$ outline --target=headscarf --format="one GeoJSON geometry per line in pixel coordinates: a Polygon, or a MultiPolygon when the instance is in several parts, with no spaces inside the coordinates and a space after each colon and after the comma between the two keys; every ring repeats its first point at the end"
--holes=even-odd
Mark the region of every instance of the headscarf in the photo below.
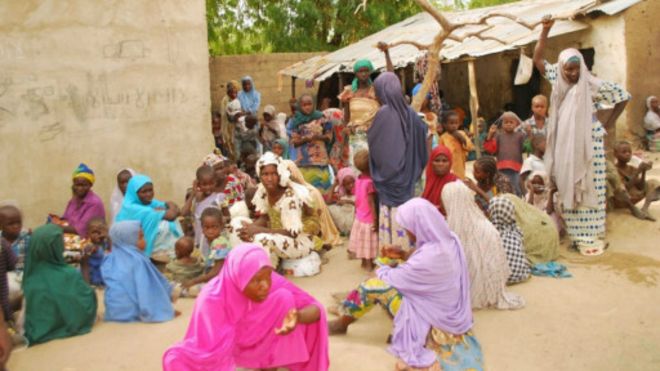
{"type": "Polygon", "coordinates": [[[391,72],[384,72],[375,80],[374,84],[377,97],[382,104],[375,117],[374,122],[367,133],[370,153],[370,168],[373,181],[378,193],[381,204],[388,206],[398,206],[410,199],[413,195],[415,185],[427,163],[428,157],[426,138],[428,130],[427,126],[412,108],[407,105],[401,91],[401,85],[397,76],[391,72]]]}
{"type": "Polygon", "coordinates": [[[553,84],[551,98],[549,120],[547,131],[547,150],[544,157],[545,163],[551,178],[557,186],[561,202],[566,208],[572,209],[575,205],[580,205],[594,208],[598,206],[598,191],[594,185],[590,170],[593,160],[592,128],[593,124],[593,96],[598,90],[601,85],[602,81],[592,76],[584,62],[582,55],[577,49],[570,48],[563,50],[560,54],[557,68],[559,76],[553,84]],[[580,66],[580,77],[576,84],[569,83],[564,75],[564,67],[571,58],[579,60],[580,66]]]}
{"type": "MultiPolygon", "coordinates": [[[[124,195],[119,188],[118,184],[115,183],[111,196],[110,202],[111,210],[111,222],[115,222],[114,221],[121,208],[124,199],[124,195]]],[[[128,171],[131,175],[132,178],[136,173],[134,169],[128,168],[124,168],[117,172],[115,179],[120,173],[124,171],[128,171]]]]}
{"type": "Polygon", "coordinates": [[[89,333],[96,319],[97,302],[94,290],[85,283],[79,271],[66,263],[63,256],[64,247],[62,227],[52,224],[48,224],[38,228],[33,231],[26,257],[23,279],[23,290],[25,298],[25,334],[30,345],[41,343],[58,338],[62,338],[89,333]]]}
{"type": "Polygon", "coordinates": [[[292,369],[304,371],[326,371],[329,365],[327,329],[324,307],[311,296],[275,272],[271,273],[272,284],[267,299],[259,303],[251,301],[242,292],[255,274],[265,267],[272,267],[268,256],[261,246],[253,244],[242,244],[231,250],[220,274],[205,285],[197,299],[187,332],[183,341],[169,348],[163,356],[163,367],[164,371],[185,370],[211,370],[226,371],[233,370],[238,366],[250,368],[267,368],[286,365],[292,369]],[[298,324],[290,334],[284,336],[276,335],[273,330],[281,326],[283,318],[290,309],[301,309],[310,305],[318,306],[322,316],[318,322],[310,324],[298,324]]]}
{"type": "MultiPolygon", "coordinates": [[[[369,73],[372,73],[374,69],[373,65],[371,61],[367,59],[362,59],[357,61],[356,61],[353,67],[354,73],[357,73],[361,68],[365,68],[365,67],[369,69],[369,73]]],[[[357,75],[352,81],[352,91],[355,92],[358,90],[359,82],[357,75]]],[[[373,82],[370,77],[368,80],[368,84],[370,87],[373,83],[373,82]]]]}
{"type": "MultiPolygon", "coordinates": [[[[149,183],[154,183],[148,176],[140,174],[135,174],[130,180],[128,184],[122,207],[114,222],[127,221],[140,221],[141,225],[147,245],[144,252],[145,256],[149,257],[151,255],[158,232],[159,226],[166,212],[165,210],[155,210],[166,208],[166,204],[162,201],[155,199],[148,205],[143,204],[140,200],[137,193],[144,186],[149,183]]],[[[175,231],[176,229],[170,221],[170,229],[175,231]]]]}
{"type": "Polygon", "coordinates": [[[443,206],[441,195],[442,195],[442,191],[446,184],[458,180],[458,178],[451,172],[452,156],[451,152],[446,146],[440,145],[432,151],[426,170],[426,186],[421,197],[428,200],[436,206],[443,206]],[[435,174],[433,170],[433,161],[442,154],[448,159],[450,168],[449,173],[441,177],[435,174]]]}
{"type": "MultiPolygon", "coordinates": [[[[87,236],[87,225],[89,221],[95,218],[100,218],[105,220],[105,210],[103,202],[98,195],[97,195],[90,189],[87,193],[81,200],[74,196],[68,202],[62,217],[71,226],[72,226],[81,237],[86,238],[87,236]]],[[[85,179],[89,179],[87,177],[83,176],[85,179]]]]}
{"type": "MultiPolygon", "coordinates": [[[[411,93],[413,97],[417,95],[421,89],[423,84],[421,83],[419,83],[415,85],[411,93]]],[[[430,101],[433,97],[431,93],[429,93],[431,92],[427,93],[427,100],[429,100],[430,101]]]]}
{"type": "Polygon", "coordinates": [[[274,120],[276,112],[276,108],[272,105],[266,105],[264,108],[263,113],[266,113],[272,116],[274,120]]]}
{"type": "Polygon", "coordinates": [[[494,197],[490,200],[488,210],[490,220],[499,232],[503,247],[507,255],[507,259],[511,272],[508,283],[514,283],[524,281],[529,277],[530,269],[524,253],[522,232],[516,222],[514,205],[508,198],[501,197],[494,197]]]}
{"type": "Polygon", "coordinates": [[[76,169],[74,171],[72,175],[72,179],[81,178],[87,179],[91,184],[95,184],[95,177],[94,173],[91,168],[89,168],[86,164],[82,163],[80,163],[76,169]]]}
{"type": "Polygon", "coordinates": [[[514,112],[510,111],[506,111],[496,120],[494,124],[499,124],[503,123],[504,119],[507,118],[511,118],[517,121],[518,123],[517,127],[521,125],[523,122],[518,115],[514,112]]]}
{"type": "Polygon", "coordinates": [[[227,84],[227,88],[231,87],[237,90],[240,90],[241,88],[241,87],[240,83],[236,80],[230,80],[227,84]]]}
{"type": "Polygon", "coordinates": [[[647,112],[644,118],[644,129],[651,131],[655,131],[660,129],[660,115],[652,110],[651,103],[653,99],[657,99],[657,96],[649,96],[646,100],[646,104],[647,112]]]}
{"type": "Polygon", "coordinates": [[[340,169],[338,173],[337,174],[337,180],[338,184],[337,187],[337,192],[340,198],[346,195],[346,190],[343,185],[343,181],[348,177],[353,177],[354,179],[356,178],[356,174],[355,173],[351,167],[345,167],[341,169],[340,169]]]}
{"type": "Polygon", "coordinates": [[[428,367],[436,361],[435,351],[425,348],[427,336],[432,327],[457,335],[463,335],[472,327],[473,321],[470,303],[468,270],[459,238],[449,229],[445,220],[436,207],[426,200],[419,198],[415,198],[400,206],[396,214],[396,220],[398,224],[416,236],[416,249],[406,262],[394,268],[388,266],[380,268],[377,272],[378,277],[398,290],[403,298],[400,308],[394,319],[394,329],[390,351],[411,367],[428,367]]]}
{"type": "Polygon", "coordinates": [[[313,111],[309,114],[305,114],[302,112],[301,105],[302,99],[305,97],[312,97],[308,94],[304,94],[299,97],[298,102],[298,108],[295,113],[291,126],[291,129],[295,131],[299,126],[318,119],[324,117],[324,113],[318,110],[314,107],[313,111]]]}
{"type": "Polygon", "coordinates": [[[101,272],[106,286],[105,291],[105,321],[130,322],[138,321],[145,322],[164,322],[174,318],[174,310],[170,298],[172,288],[167,280],[141,251],[136,247],[139,233],[141,229],[140,221],[125,221],[114,223],[109,232],[112,243],[112,253],[105,258],[101,266],[101,272]]]}
{"type": "Polygon", "coordinates": [[[523,307],[525,303],[523,298],[504,289],[511,273],[498,231],[488,219],[474,201],[474,194],[463,182],[453,182],[446,185],[442,193],[443,204],[448,213],[447,222],[449,227],[458,237],[462,243],[466,258],[470,277],[471,299],[472,308],[485,308],[493,306],[499,309],[515,309],[523,307]]]}
{"type": "Polygon", "coordinates": [[[275,140],[274,143],[276,143],[283,147],[284,150],[282,156],[283,159],[288,159],[289,157],[289,142],[287,138],[283,137],[275,140]]]}
{"type": "Polygon", "coordinates": [[[218,153],[214,151],[214,152],[210,153],[204,157],[203,161],[202,159],[202,164],[208,166],[213,167],[218,164],[223,163],[227,160],[226,157],[225,157],[218,153]]]}
{"type": "Polygon", "coordinates": [[[243,110],[252,114],[257,115],[261,101],[261,94],[256,89],[253,79],[249,76],[246,76],[241,79],[241,83],[248,81],[251,82],[251,90],[248,92],[241,90],[238,94],[238,98],[241,104],[243,110]]]}
{"type": "Polygon", "coordinates": [[[533,205],[539,209],[545,211],[547,207],[548,202],[550,195],[550,188],[549,177],[545,171],[532,171],[529,175],[526,180],[525,185],[527,189],[527,202],[533,200],[533,205]],[[545,188],[542,194],[535,194],[532,185],[532,180],[537,176],[542,178],[544,182],[545,188]]]}

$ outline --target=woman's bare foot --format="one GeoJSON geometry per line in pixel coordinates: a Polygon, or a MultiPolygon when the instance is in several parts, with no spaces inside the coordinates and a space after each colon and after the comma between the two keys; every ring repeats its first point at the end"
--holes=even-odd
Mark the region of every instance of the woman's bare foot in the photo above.
{"type": "Polygon", "coordinates": [[[347,316],[343,316],[338,319],[333,321],[328,322],[329,335],[339,335],[346,334],[349,325],[354,322],[354,318],[347,316]]]}
{"type": "Polygon", "coordinates": [[[375,267],[372,259],[363,259],[363,268],[368,271],[370,272],[374,270],[375,267]]]}
{"type": "Polygon", "coordinates": [[[178,310],[174,310],[174,316],[175,318],[180,316],[182,313],[178,310]]]}

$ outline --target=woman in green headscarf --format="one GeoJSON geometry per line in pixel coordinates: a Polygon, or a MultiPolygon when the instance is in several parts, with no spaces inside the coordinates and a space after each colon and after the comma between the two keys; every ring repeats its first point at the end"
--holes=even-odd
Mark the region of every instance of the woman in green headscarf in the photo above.
{"type": "Polygon", "coordinates": [[[48,224],[38,228],[33,232],[28,251],[23,279],[23,287],[26,303],[25,332],[29,345],[43,343],[53,339],[63,338],[89,333],[96,319],[97,299],[94,290],[86,284],[81,275],[76,269],[66,264],[63,257],[64,242],[62,228],[54,224],[48,224]]]}
{"type": "Polygon", "coordinates": [[[370,76],[374,69],[371,61],[365,59],[355,61],[354,68],[355,77],[351,85],[346,87],[342,93],[338,97],[344,105],[344,117],[347,124],[347,131],[349,135],[349,142],[350,148],[349,157],[349,161],[352,167],[354,154],[361,150],[368,148],[366,134],[373,121],[374,117],[380,106],[376,98],[375,91],[370,76]]]}

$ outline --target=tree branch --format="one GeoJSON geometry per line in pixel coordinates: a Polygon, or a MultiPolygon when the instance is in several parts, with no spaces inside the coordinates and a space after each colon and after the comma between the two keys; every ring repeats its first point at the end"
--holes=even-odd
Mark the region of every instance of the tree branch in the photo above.
{"type": "Polygon", "coordinates": [[[426,0],[415,0],[420,7],[425,11],[431,15],[440,25],[443,30],[448,33],[452,31],[455,27],[441,12],[426,0]]]}

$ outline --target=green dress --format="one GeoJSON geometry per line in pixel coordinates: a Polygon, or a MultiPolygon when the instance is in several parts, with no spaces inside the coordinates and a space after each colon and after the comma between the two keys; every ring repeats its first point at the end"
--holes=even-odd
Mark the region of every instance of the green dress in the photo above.
{"type": "Polygon", "coordinates": [[[23,283],[24,296],[26,301],[25,334],[30,345],[43,343],[53,339],[62,338],[89,333],[95,321],[97,308],[97,300],[94,290],[86,284],[81,275],[76,269],[66,264],[63,255],[64,246],[62,229],[54,224],[48,224],[38,228],[33,232],[26,259],[23,283]]]}

